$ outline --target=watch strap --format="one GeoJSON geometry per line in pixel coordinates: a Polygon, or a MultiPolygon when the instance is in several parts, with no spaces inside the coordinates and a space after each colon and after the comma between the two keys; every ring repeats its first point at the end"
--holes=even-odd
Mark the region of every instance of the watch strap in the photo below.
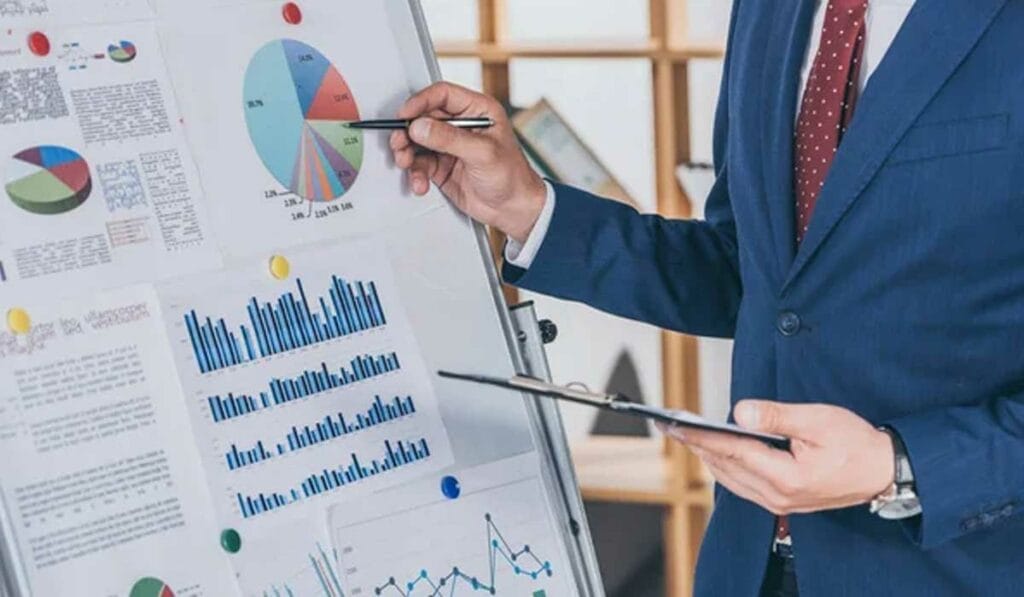
{"type": "Polygon", "coordinates": [[[893,429],[886,426],[879,428],[889,436],[893,442],[894,458],[894,482],[898,489],[912,487],[914,483],[914,476],[906,446],[898,433],[893,429]]]}

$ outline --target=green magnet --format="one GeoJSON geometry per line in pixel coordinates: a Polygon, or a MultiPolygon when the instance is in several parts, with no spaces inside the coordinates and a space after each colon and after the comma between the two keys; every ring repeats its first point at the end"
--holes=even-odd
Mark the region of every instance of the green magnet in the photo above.
{"type": "Polygon", "coordinates": [[[229,528],[222,531],[220,538],[220,544],[225,551],[232,554],[240,551],[242,542],[240,534],[234,529],[229,528]]]}

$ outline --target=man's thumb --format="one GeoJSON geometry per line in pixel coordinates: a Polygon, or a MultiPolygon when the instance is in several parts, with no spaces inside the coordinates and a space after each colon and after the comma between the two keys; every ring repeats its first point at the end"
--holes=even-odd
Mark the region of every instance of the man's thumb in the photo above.
{"type": "Polygon", "coordinates": [[[465,159],[470,151],[475,140],[471,134],[450,125],[431,118],[418,118],[410,125],[409,132],[410,138],[417,144],[428,149],[438,152],[452,155],[461,159],[465,159]]]}
{"type": "Polygon", "coordinates": [[[761,432],[779,434],[789,436],[804,436],[809,430],[807,425],[813,425],[813,421],[808,420],[814,414],[809,411],[814,405],[793,405],[761,400],[741,400],[734,409],[734,417],[741,427],[761,432]]]}

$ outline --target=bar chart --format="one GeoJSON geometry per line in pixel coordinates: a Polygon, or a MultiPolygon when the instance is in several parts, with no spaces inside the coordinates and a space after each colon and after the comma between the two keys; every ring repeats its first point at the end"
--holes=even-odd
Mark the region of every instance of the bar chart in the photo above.
{"type": "MultiPolygon", "coordinates": [[[[276,278],[264,256],[241,261],[232,269],[170,282],[159,288],[161,307],[205,474],[209,481],[219,522],[244,534],[264,531],[286,519],[318,516],[325,502],[358,496],[400,484],[451,464],[452,449],[424,353],[419,346],[389,260],[387,246],[378,242],[346,241],[287,252],[288,277],[276,278]]],[[[284,579],[280,576],[258,583],[261,588],[284,579]]]]}
{"type": "Polygon", "coordinates": [[[184,315],[184,322],[195,359],[201,373],[207,373],[385,326],[388,322],[374,281],[348,281],[336,275],[331,275],[327,290],[314,298],[312,308],[301,277],[295,279],[295,290],[281,294],[273,301],[262,301],[253,295],[238,309],[245,314],[240,319],[246,323],[228,324],[226,316],[204,315],[191,308],[184,315]]]}
{"type": "Polygon", "coordinates": [[[334,491],[340,488],[366,480],[381,474],[414,464],[429,458],[431,452],[426,438],[413,441],[384,441],[382,455],[364,461],[355,453],[350,454],[347,460],[333,468],[312,473],[295,486],[281,491],[260,492],[250,495],[236,494],[238,509],[243,518],[250,518],[276,510],[318,495],[334,491]]]}
{"type": "Polygon", "coordinates": [[[224,395],[209,396],[206,400],[210,410],[210,416],[215,423],[219,423],[289,403],[289,402],[318,395],[340,387],[397,371],[402,367],[396,352],[392,352],[375,356],[368,354],[352,359],[347,368],[343,365],[332,370],[325,361],[314,369],[307,369],[293,377],[285,378],[273,378],[266,385],[266,389],[252,394],[230,392],[224,395]]]}
{"type": "Polygon", "coordinates": [[[230,450],[224,455],[229,471],[252,465],[336,439],[412,415],[416,413],[415,403],[412,396],[396,397],[387,404],[377,395],[371,406],[364,412],[356,414],[348,418],[341,412],[323,417],[323,419],[312,424],[299,427],[293,425],[281,441],[273,443],[273,449],[269,451],[263,441],[258,441],[250,448],[241,448],[231,443],[230,450]]]}

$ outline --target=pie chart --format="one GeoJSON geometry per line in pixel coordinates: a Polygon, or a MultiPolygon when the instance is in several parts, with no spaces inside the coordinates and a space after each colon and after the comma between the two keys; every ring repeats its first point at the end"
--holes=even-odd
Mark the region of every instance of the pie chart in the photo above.
{"type": "Polygon", "coordinates": [[[137,581],[133,586],[128,597],[175,597],[173,590],[162,581],[156,578],[150,577],[146,577],[137,581]]]}
{"type": "Polygon", "coordinates": [[[34,214],[51,215],[66,213],[82,205],[88,198],[92,189],[92,182],[87,162],[75,151],[59,146],[38,146],[21,151],[12,158],[8,164],[5,189],[11,201],[19,207],[34,214]]]}
{"type": "Polygon", "coordinates": [[[347,128],[346,123],[360,118],[357,104],[343,76],[318,50],[302,42],[283,38],[266,44],[255,53],[245,73],[243,107],[251,141],[263,164],[275,179],[294,194],[311,201],[332,201],[342,196],[354,185],[363,161],[363,139],[361,131],[347,128]]]}
{"type": "Polygon", "coordinates": [[[123,40],[116,44],[112,44],[108,46],[108,56],[114,61],[120,63],[125,63],[133,61],[137,54],[137,48],[132,42],[123,40]]]}

